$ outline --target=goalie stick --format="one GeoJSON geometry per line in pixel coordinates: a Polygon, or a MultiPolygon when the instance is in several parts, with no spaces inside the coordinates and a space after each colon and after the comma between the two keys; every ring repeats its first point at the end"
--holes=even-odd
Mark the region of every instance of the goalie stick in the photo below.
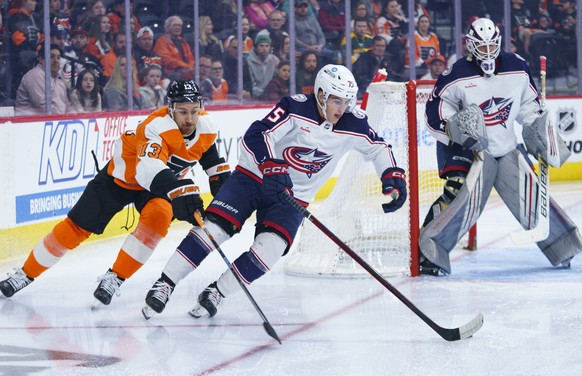
{"type": "MultiPolygon", "coordinates": [[[[550,230],[549,218],[550,212],[550,194],[549,190],[550,178],[550,172],[548,162],[539,154],[538,159],[539,167],[537,201],[536,206],[537,222],[535,226],[527,230],[523,230],[515,233],[511,233],[511,237],[514,243],[518,245],[537,242],[545,240],[549,236],[550,230]]],[[[556,142],[555,132],[553,124],[551,122],[546,126],[545,136],[547,140],[548,155],[548,159],[559,162],[558,146],[556,142]]],[[[547,111],[546,96],[546,56],[540,56],[540,73],[541,83],[540,102],[543,111],[547,111]]]]}
{"type": "Polygon", "coordinates": [[[308,211],[308,210],[295,201],[295,199],[286,191],[282,193],[282,197],[287,201],[307,219],[311,222],[352,258],[371,275],[427,324],[444,339],[448,341],[455,341],[471,337],[475,333],[483,326],[483,315],[480,313],[469,322],[457,328],[445,328],[438,325],[420,310],[397,289],[393,286],[372,267],[367,263],[354,251],[308,211]]]}
{"type": "Polygon", "coordinates": [[[195,211],[194,216],[196,221],[209,238],[213,245],[219,253],[230,270],[246,295],[249,299],[263,321],[263,326],[268,335],[276,340],[281,344],[283,344],[272,326],[256,302],[251,294],[235,271],[232,264],[221,249],[219,245],[205,225],[199,211],[195,211]]]}

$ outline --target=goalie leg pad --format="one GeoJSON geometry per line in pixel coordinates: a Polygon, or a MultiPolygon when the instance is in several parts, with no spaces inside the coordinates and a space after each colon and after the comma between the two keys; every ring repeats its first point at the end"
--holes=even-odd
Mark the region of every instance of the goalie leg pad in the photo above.
{"type": "MultiPolygon", "coordinates": [[[[537,178],[523,154],[518,149],[498,159],[499,171],[494,184],[496,190],[505,204],[524,229],[532,228],[537,222],[536,210],[537,184],[537,178]]],[[[559,265],[582,251],[582,239],[575,224],[554,200],[550,197],[550,233],[547,240],[536,243],[553,266],[559,265]]]]}
{"type": "Polygon", "coordinates": [[[419,245],[422,255],[447,273],[451,272],[449,253],[463,236],[478,219],[486,203],[494,183],[497,170],[497,162],[488,153],[482,153],[482,158],[475,158],[464,183],[451,203],[429,223],[420,230],[419,245]]]}
{"type": "MultiPolygon", "coordinates": [[[[268,272],[277,262],[280,259],[287,248],[287,242],[279,235],[272,232],[262,232],[256,236],[254,241],[249,250],[238,257],[233,263],[233,269],[244,283],[248,285],[268,272]]],[[[226,270],[217,281],[218,288],[225,297],[240,289],[238,282],[230,270],[226,270]]]]}

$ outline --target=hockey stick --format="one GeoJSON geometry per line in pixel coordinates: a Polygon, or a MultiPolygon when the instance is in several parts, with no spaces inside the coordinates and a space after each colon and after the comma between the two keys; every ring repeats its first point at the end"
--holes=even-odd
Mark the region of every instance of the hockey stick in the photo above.
{"type": "MultiPolygon", "coordinates": [[[[527,230],[523,230],[516,233],[511,233],[511,237],[514,243],[518,245],[533,243],[545,240],[549,235],[550,230],[549,217],[550,194],[549,190],[550,174],[548,163],[540,154],[538,157],[539,168],[537,200],[536,206],[537,222],[535,226],[527,230]]],[[[558,147],[554,133],[554,128],[552,123],[548,123],[546,127],[545,135],[549,152],[549,158],[559,163],[558,147]]],[[[540,67],[541,89],[540,95],[541,107],[543,111],[547,111],[546,98],[546,56],[540,56],[540,67]]]]}
{"type": "Polygon", "coordinates": [[[247,296],[263,321],[263,326],[268,335],[276,340],[281,344],[283,344],[272,326],[260,308],[251,294],[235,271],[233,266],[224,253],[210,232],[205,225],[199,211],[197,211],[193,214],[197,223],[203,230],[209,238],[213,245],[219,253],[239,284],[240,286],[247,296]]]}
{"type": "Polygon", "coordinates": [[[448,341],[455,341],[470,337],[482,327],[483,323],[483,315],[480,313],[468,323],[458,328],[449,329],[441,327],[432,320],[421,311],[397,289],[393,286],[372,267],[367,263],[354,251],[316,218],[305,208],[295,201],[296,200],[285,191],[282,195],[286,200],[307,219],[309,220],[352,258],[371,275],[410,309],[444,339],[448,341]]]}

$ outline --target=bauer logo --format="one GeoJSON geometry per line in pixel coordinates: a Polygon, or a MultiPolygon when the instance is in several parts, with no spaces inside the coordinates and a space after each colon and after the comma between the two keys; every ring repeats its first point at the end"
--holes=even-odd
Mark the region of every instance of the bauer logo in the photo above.
{"type": "Polygon", "coordinates": [[[95,175],[96,167],[91,154],[92,149],[96,152],[98,147],[99,131],[96,120],[92,119],[87,121],[75,120],[65,120],[57,122],[46,122],[42,138],[41,153],[39,167],[38,184],[42,186],[48,184],[69,181],[81,178],[90,178],[95,175]]]}
{"type": "Polygon", "coordinates": [[[557,127],[560,132],[566,134],[573,133],[576,128],[576,111],[573,109],[560,109],[558,112],[558,116],[557,127]]]}

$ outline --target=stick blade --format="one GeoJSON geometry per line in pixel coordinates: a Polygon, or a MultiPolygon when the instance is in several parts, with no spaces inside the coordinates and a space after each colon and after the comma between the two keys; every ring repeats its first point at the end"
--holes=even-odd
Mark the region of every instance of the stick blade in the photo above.
{"type": "Polygon", "coordinates": [[[482,313],[479,313],[479,314],[466,324],[460,327],[459,330],[460,339],[465,339],[471,337],[483,326],[484,320],[482,313]]]}
{"type": "Polygon", "coordinates": [[[269,323],[265,322],[264,321],[263,326],[268,335],[274,339],[278,341],[279,344],[283,344],[282,343],[280,339],[274,329],[269,323]]]}
{"type": "Polygon", "coordinates": [[[448,341],[456,341],[468,338],[472,336],[482,327],[484,318],[482,314],[480,313],[470,321],[459,328],[451,329],[439,328],[441,329],[436,331],[441,335],[442,338],[448,341]]]}

